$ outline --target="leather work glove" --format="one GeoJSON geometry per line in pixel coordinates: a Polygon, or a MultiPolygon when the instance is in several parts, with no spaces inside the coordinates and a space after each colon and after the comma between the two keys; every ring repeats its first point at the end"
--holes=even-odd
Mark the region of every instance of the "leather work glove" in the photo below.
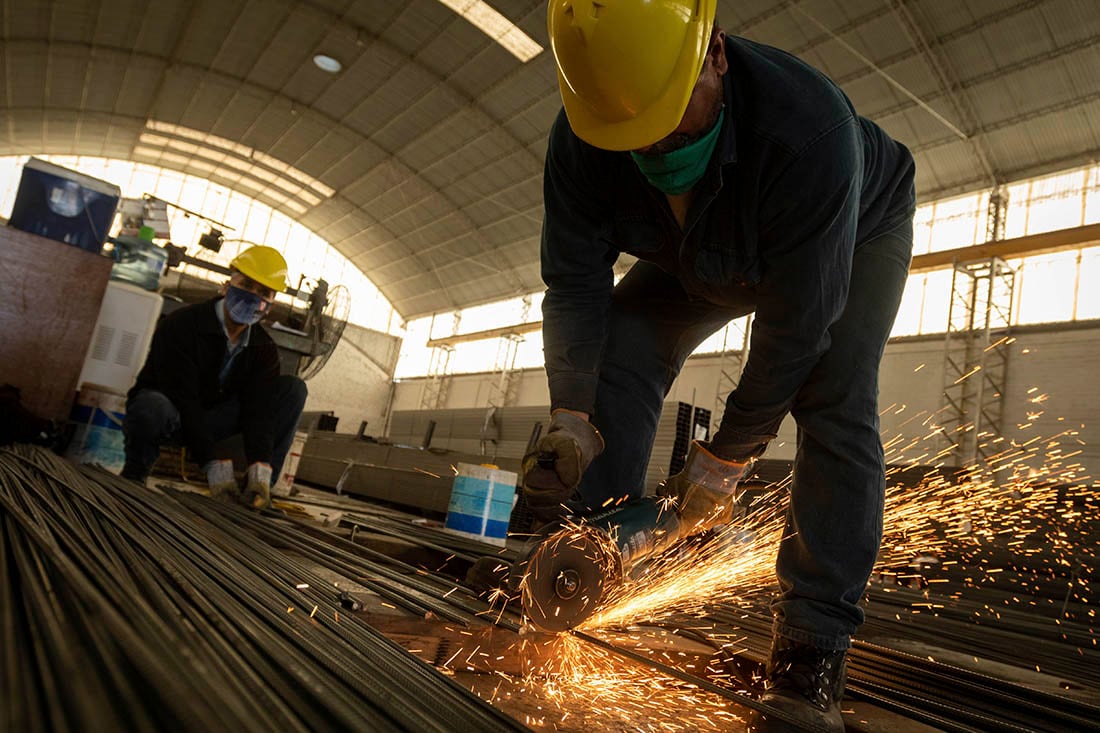
{"type": "Polygon", "coordinates": [[[245,489],[241,499],[243,505],[256,509],[264,509],[270,507],[270,493],[272,473],[272,468],[268,463],[256,462],[250,465],[247,470],[247,480],[245,489]]]}
{"type": "Polygon", "coordinates": [[[721,459],[710,452],[707,445],[699,441],[692,441],[683,470],[660,485],[657,492],[659,496],[671,498],[680,517],[683,530],[682,537],[701,533],[715,527],[729,523],[733,518],[738,495],[736,491],[739,482],[747,473],[753,462],[751,458],[742,463],[721,459]]]}
{"type": "Polygon", "coordinates": [[[597,429],[588,420],[569,412],[560,410],[553,413],[547,433],[538,440],[534,450],[526,455],[522,462],[522,486],[530,509],[538,519],[550,520],[562,515],[561,505],[571,498],[589,464],[604,450],[605,444],[597,429]]]}
{"type": "Polygon", "coordinates": [[[233,460],[210,460],[204,467],[211,498],[224,502],[234,502],[238,499],[239,487],[234,472],[233,460]]]}

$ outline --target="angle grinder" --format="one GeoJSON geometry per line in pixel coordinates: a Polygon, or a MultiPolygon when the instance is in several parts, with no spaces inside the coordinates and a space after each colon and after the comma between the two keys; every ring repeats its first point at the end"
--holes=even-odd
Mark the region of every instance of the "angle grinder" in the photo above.
{"type": "Polygon", "coordinates": [[[573,628],[594,613],[608,594],[640,560],[665,550],[680,538],[681,524],[678,513],[657,496],[630,502],[605,512],[573,521],[563,520],[544,527],[526,543],[514,568],[513,575],[518,575],[524,611],[534,625],[545,631],[560,632],[573,628]]]}

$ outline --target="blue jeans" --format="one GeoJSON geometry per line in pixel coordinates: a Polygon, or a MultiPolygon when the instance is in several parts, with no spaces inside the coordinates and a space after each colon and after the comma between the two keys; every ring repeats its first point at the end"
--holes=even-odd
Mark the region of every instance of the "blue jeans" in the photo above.
{"type": "MultiPolygon", "coordinates": [[[[911,221],[856,246],[848,298],[842,317],[830,328],[831,345],[798,392],[791,410],[799,431],[785,536],[780,545],[777,566],[780,594],[772,606],[777,634],[825,649],[847,648],[864,615],[858,605],[879,550],[886,476],[877,410],[879,366],[906,283],[912,247],[912,226],[911,221]]],[[[614,497],[641,497],[662,403],[688,355],[706,338],[732,320],[755,310],[750,290],[730,293],[723,307],[689,297],[675,278],[649,263],[639,261],[615,287],[593,421],[607,442],[605,452],[595,459],[583,477],[577,497],[579,511],[592,511],[614,497]]]]}
{"type": "MultiPolygon", "coordinates": [[[[159,455],[162,444],[179,440],[181,425],[179,411],[167,396],[157,390],[145,389],[134,394],[127,402],[124,424],[126,463],[123,475],[133,478],[147,477],[159,455]]],[[[303,381],[297,377],[282,375],[277,378],[270,391],[270,401],[275,438],[273,451],[268,461],[272,468],[273,481],[280,476],[283,463],[291,445],[308,391],[303,381]]],[[[240,401],[234,398],[208,409],[203,416],[204,428],[213,442],[218,442],[241,432],[240,401]]]]}

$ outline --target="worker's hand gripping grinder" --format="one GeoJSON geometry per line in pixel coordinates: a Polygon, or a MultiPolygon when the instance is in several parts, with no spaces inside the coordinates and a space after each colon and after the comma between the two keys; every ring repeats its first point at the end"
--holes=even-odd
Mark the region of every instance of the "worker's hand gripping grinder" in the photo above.
{"type": "Polygon", "coordinates": [[[691,446],[683,470],[661,485],[657,496],[632,501],[602,513],[575,520],[567,518],[546,525],[527,542],[512,573],[521,592],[524,611],[535,626],[547,631],[559,632],[573,628],[596,611],[602,601],[639,561],[662,552],[680,540],[729,523],[733,517],[739,496],[736,488],[751,466],[751,459],[743,463],[726,461],[710,453],[705,445],[695,440],[691,446]]]}

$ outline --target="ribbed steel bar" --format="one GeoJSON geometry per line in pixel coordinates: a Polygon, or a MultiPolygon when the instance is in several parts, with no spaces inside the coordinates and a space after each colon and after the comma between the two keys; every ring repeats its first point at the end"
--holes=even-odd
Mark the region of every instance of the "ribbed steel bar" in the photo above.
{"type": "Polygon", "coordinates": [[[76,469],[40,450],[0,449],[0,576],[5,603],[0,615],[4,699],[19,700],[0,715],[5,730],[86,730],[93,720],[119,730],[421,730],[519,730],[523,727],[350,615],[340,618],[335,597],[320,578],[312,577],[316,591],[300,590],[293,583],[310,569],[256,540],[255,535],[222,526],[224,508],[200,497],[200,513],[184,507],[176,498],[155,494],[104,473],[76,469]],[[303,606],[297,614],[287,613],[292,604],[303,606]]]}

